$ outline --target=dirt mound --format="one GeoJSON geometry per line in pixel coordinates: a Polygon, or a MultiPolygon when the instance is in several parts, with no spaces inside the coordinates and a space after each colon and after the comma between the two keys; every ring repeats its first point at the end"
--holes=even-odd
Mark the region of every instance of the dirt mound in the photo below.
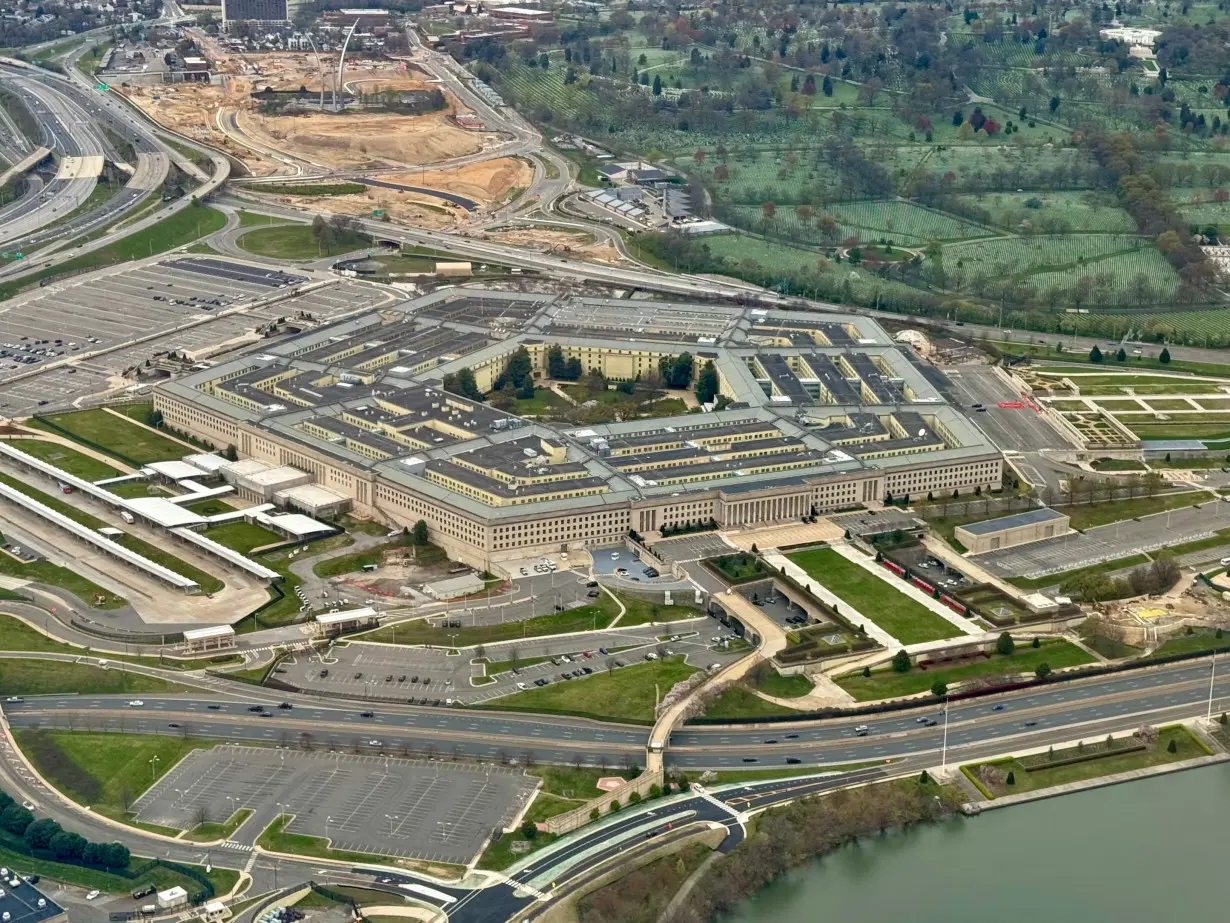
{"type": "Polygon", "coordinates": [[[528,188],[533,176],[533,170],[527,162],[517,158],[499,158],[452,169],[418,171],[401,174],[387,174],[379,178],[386,181],[450,192],[470,198],[489,208],[494,204],[505,200],[518,189],[528,188]]]}

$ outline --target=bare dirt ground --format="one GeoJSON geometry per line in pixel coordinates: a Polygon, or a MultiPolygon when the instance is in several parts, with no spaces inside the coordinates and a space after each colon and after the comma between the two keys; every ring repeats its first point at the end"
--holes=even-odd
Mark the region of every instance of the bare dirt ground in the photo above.
{"type": "Polygon", "coordinates": [[[537,227],[504,229],[483,233],[483,239],[550,253],[566,252],[586,260],[602,262],[619,262],[622,258],[617,249],[608,241],[596,241],[593,236],[582,232],[573,232],[537,227]]]}
{"type": "MultiPolygon", "coordinates": [[[[371,186],[364,194],[322,197],[276,196],[275,201],[306,211],[324,211],[367,217],[377,210],[383,210],[391,220],[434,229],[454,228],[470,224],[481,212],[472,214],[439,198],[413,193],[371,186]]],[[[509,195],[515,188],[527,186],[532,177],[532,169],[523,161],[512,158],[501,158],[449,170],[433,170],[381,175],[384,180],[452,192],[472,198],[487,209],[509,195]]],[[[252,191],[260,192],[260,187],[253,187],[252,191]]]]}
{"type": "Polygon", "coordinates": [[[386,181],[448,191],[470,198],[488,208],[506,199],[515,189],[528,187],[533,177],[533,171],[529,164],[518,158],[504,157],[451,169],[414,171],[401,174],[385,174],[379,178],[386,181]]]}
{"type": "MultiPolygon", "coordinates": [[[[498,134],[465,130],[453,123],[451,116],[470,112],[446,91],[447,109],[419,117],[381,113],[310,113],[299,116],[262,116],[250,94],[263,88],[320,91],[321,73],[312,54],[230,55],[209,47],[224,81],[215,85],[183,84],[171,87],[130,87],[123,90],[130,100],[157,121],[188,136],[222,148],[244,162],[254,175],[269,175],[279,169],[277,161],[226,137],[217,127],[217,114],[235,112],[240,128],[260,144],[282,150],[290,156],[329,168],[377,167],[428,164],[481,151],[501,142],[498,134]]],[[[434,86],[422,73],[399,62],[357,62],[347,67],[342,83],[365,93],[391,89],[425,89],[434,86]]],[[[324,85],[331,90],[336,75],[326,72],[324,85]]]]}

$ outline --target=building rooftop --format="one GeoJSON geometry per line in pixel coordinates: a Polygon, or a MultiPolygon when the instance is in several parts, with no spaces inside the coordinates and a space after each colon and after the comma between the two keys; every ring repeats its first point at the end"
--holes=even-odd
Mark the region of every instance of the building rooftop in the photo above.
{"type": "Polygon", "coordinates": [[[971,535],[983,535],[1040,523],[1068,519],[1066,515],[1046,507],[1025,511],[994,519],[964,525],[960,527],[971,535]]]}

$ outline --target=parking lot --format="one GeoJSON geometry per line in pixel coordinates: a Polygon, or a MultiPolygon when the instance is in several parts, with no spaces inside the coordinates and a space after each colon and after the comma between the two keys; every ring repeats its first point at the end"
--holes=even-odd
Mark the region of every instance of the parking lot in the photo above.
{"type": "Polygon", "coordinates": [[[590,668],[594,673],[642,662],[648,652],[663,653],[668,649],[700,668],[732,657],[714,643],[713,638],[727,632],[715,619],[706,616],[683,621],[482,645],[451,656],[443,649],[350,642],[322,652],[290,657],[279,665],[275,678],[306,690],[352,698],[447,705],[450,699],[467,705],[485,702],[519,691],[518,683],[530,686],[537,680],[562,681],[562,673],[590,668]],[[475,686],[470,680],[490,674],[495,681],[475,686]],[[477,661],[480,657],[495,667],[496,673],[477,661]]]}
{"type": "Polygon", "coordinates": [[[930,554],[924,547],[919,545],[894,550],[891,556],[928,582],[939,585],[943,591],[955,591],[971,584],[966,575],[930,554]]]}
{"type": "Polygon", "coordinates": [[[377,756],[272,749],[229,745],[192,752],[136,801],[132,808],[140,822],[187,830],[204,820],[221,823],[241,809],[254,812],[236,834],[235,841],[251,843],[279,815],[293,815],[286,833],[326,838],[334,849],[443,862],[466,863],[475,856],[492,829],[508,824],[530,799],[538,780],[511,769],[377,756]]]}
{"type": "Polygon", "coordinates": [[[978,563],[1000,576],[1036,578],[1148,552],[1211,536],[1223,528],[1230,527],[1230,506],[1223,499],[1203,502],[1199,508],[1185,507],[1132,520],[1127,520],[1016,547],[973,556],[978,563]]]}
{"type": "Polygon", "coordinates": [[[729,553],[733,550],[721,537],[712,533],[702,533],[682,537],[667,539],[655,543],[650,547],[654,554],[667,564],[692,561],[729,553]]]}
{"type": "Polygon", "coordinates": [[[297,297],[283,297],[305,276],[278,276],[271,280],[241,264],[215,260],[180,258],[124,269],[104,276],[66,280],[0,305],[0,413],[7,416],[66,406],[78,397],[100,393],[115,387],[115,376],[159,353],[180,350],[190,353],[232,340],[276,319],[304,312],[323,321],[389,300],[387,294],[350,281],[328,286],[297,297]],[[161,332],[165,334],[128,347],[122,344],[161,332]],[[248,305],[252,307],[220,318],[217,313],[248,305]],[[28,373],[61,362],[38,375],[28,373]]]}

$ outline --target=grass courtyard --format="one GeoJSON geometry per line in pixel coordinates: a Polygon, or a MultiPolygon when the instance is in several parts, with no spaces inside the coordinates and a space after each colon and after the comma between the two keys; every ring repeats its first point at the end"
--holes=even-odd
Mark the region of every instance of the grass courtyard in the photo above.
{"type": "Polygon", "coordinates": [[[130,464],[140,465],[158,461],[176,460],[195,451],[194,447],[179,442],[132,422],[127,422],[125,415],[118,415],[101,408],[55,414],[31,421],[32,426],[66,434],[130,464]],[[42,425],[44,420],[52,426],[42,425]]]}
{"type": "Polygon", "coordinates": [[[903,644],[910,644],[955,637],[961,633],[957,627],[894,588],[887,578],[881,578],[848,560],[832,549],[822,548],[786,555],[809,576],[903,644]]]}

